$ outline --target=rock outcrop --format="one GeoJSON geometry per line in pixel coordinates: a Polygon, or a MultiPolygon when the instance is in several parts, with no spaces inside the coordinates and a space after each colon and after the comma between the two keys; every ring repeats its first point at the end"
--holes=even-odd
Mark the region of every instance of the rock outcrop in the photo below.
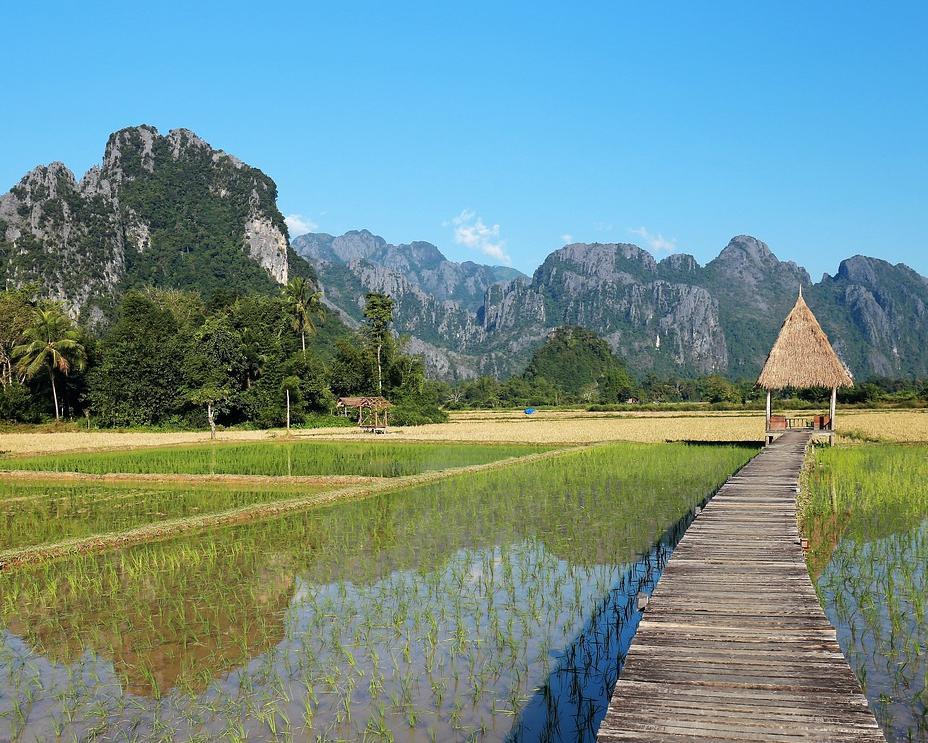
{"type": "Polygon", "coordinates": [[[0,264],[7,287],[35,283],[44,296],[64,301],[75,315],[84,313],[93,321],[122,289],[137,282],[207,291],[224,287],[265,288],[288,281],[288,239],[282,216],[276,208],[276,185],[260,171],[211,146],[189,130],[177,129],[162,137],[154,127],[144,125],[120,130],[109,137],[101,165],[92,167],[78,183],[69,169],[59,162],[35,168],[0,199],[0,264]]]}

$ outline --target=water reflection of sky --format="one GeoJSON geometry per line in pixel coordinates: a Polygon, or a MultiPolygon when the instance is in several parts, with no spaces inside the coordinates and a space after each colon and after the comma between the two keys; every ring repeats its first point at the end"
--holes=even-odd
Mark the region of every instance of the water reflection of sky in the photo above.
{"type": "Polygon", "coordinates": [[[837,629],[838,640],[850,665],[861,682],[871,706],[890,740],[904,741],[919,740],[928,741],[928,584],[928,519],[909,531],[869,540],[857,533],[847,535],[840,540],[818,582],[827,616],[837,629]]]}

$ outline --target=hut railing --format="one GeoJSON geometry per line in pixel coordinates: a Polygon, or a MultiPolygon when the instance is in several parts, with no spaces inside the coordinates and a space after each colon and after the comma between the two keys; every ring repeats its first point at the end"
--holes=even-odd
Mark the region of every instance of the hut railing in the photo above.
{"type": "Polygon", "coordinates": [[[768,431],[781,431],[797,429],[804,430],[821,430],[828,431],[832,430],[831,423],[831,417],[828,415],[817,415],[810,417],[791,417],[775,415],[770,415],[768,431]]]}

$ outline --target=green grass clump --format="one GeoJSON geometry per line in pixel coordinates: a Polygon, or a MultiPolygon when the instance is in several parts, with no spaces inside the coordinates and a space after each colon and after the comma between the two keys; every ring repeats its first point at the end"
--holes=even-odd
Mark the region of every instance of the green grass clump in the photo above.
{"type": "Polygon", "coordinates": [[[36,457],[0,460],[0,468],[7,470],[69,471],[94,474],[121,473],[154,474],[213,474],[281,476],[352,475],[395,477],[476,464],[543,451],[552,448],[533,445],[316,441],[292,442],[225,443],[177,447],[162,447],[132,450],[46,455],[36,457]]]}
{"type": "MultiPolygon", "coordinates": [[[[299,514],[96,555],[82,555],[0,575],[0,697],[11,714],[0,716],[0,739],[85,738],[98,729],[115,738],[402,739],[444,740],[506,735],[558,665],[572,678],[583,679],[596,659],[617,658],[618,648],[591,629],[591,620],[613,603],[624,611],[609,615],[605,624],[624,634],[634,613],[623,613],[648,575],[641,562],[664,532],[712,492],[755,452],[746,448],[613,444],[572,450],[561,455],[394,490],[363,500],[341,502],[299,514]]],[[[602,682],[595,700],[551,698],[551,708],[594,704],[604,710],[609,684],[602,682]]],[[[566,715],[557,724],[569,736],[575,718],[566,715]]]]}
{"type": "Polygon", "coordinates": [[[809,563],[826,612],[838,631],[838,640],[889,740],[919,740],[928,738],[928,535],[928,446],[881,444],[819,450],[806,477],[807,486],[802,511],[803,530],[810,538],[809,563]]]}

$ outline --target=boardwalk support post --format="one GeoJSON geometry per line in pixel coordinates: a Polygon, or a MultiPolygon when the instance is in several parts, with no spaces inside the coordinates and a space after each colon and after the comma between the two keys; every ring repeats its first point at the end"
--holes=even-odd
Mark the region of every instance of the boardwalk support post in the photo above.
{"type": "Polygon", "coordinates": [[[771,416],[771,392],[768,388],[766,396],[765,432],[765,445],[766,445],[772,442],[772,438],[769,436],[771,416]]]}

